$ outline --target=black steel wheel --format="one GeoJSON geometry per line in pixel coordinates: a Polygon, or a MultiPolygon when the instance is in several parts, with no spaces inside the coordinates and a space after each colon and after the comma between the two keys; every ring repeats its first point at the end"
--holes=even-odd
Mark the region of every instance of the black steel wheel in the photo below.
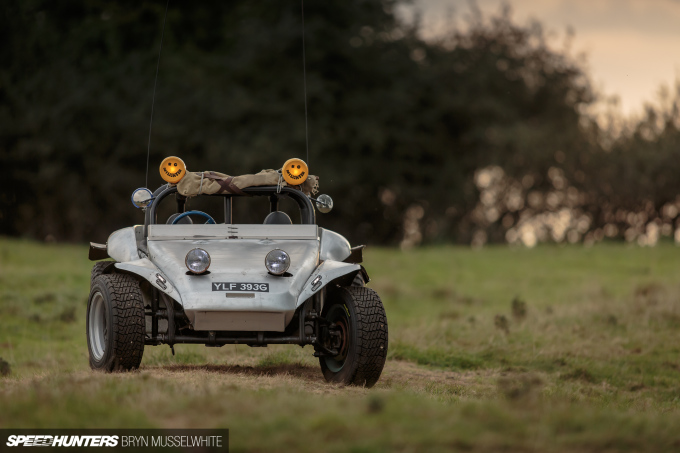
{"type": "Polygon", "coordinates": [[[320,357],[320,365],[325,378],[328,382],[371,387],[378,381],[385,363],[388,345],[388,330],[386,314],[378,294],[370,288],[354,286],[336,288],[337,290],[329,292],[328,299],[321,316],[330,324],[328,329],[333,347],[338,355],[320,357]]]}
{"type": "Polygon", "coordinates": [[[141,362],[144,348],[145,326],[145,318],[142,294],[137,280],[127,274],[105,274],[95,277],[92,283],[88,303],[86,327],[90,367],[95,370],[101,370],[106,372],[119,371],[126,371],[138,368],[141,362]]]}

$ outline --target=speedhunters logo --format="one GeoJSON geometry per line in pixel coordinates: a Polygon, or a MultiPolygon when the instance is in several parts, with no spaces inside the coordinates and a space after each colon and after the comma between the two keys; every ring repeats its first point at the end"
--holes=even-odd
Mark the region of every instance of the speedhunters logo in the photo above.
{"type": "Polygon", "coordinates": [[[2,429],[0,433],[0,451],[18,448],[22,450],[26,448],[39,448],[43,451],[48,451],[52,449],[63,451],[65,449],[74,448],[81,451],[89,451],[93,449],[104,448],[108,451],[116,451],[120,449],[130,451],[163,451],[174,450],[204,452],[228,452],[229,438],[229,430],[139,430],[135,429],[99,430],[20,430],[2,429]]]}
{"type": "Polygon", "coordinates": [[[118,446],[118,436],[62,436],[40,435],[10,435],[6,443],[7,447],[16,447],[20,446],[27,447],[114,447],[118,446]]]}

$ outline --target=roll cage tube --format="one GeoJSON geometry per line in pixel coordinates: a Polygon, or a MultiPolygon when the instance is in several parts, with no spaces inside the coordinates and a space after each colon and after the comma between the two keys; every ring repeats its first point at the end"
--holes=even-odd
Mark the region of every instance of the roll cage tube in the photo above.
{"type": "MultiPolygon", "coordinates": [[[[277,191],[277,186],[260,186],[241,189],[247,196],[266,196],[270,197],[270,205],[272,208],[279,205],[272,202],[272,197],[277,199],[281,197],[287,197],[293,199],[297,204],[300,210],[301,222],[303,224],[311,225],[316,224],[315,212],[314,207],[309,197],[299,190],[286,187],[281,187],[280,192],[277,191]]],[[[154,193],[154,197],[152,203],[145,211],[144,238],[148,237],[148,225],[157,223],[157,209],[160,204],[167,196],[177,193],[177,187],[166,185],[157,189],[154,193]]],[[[204,196],[221,196],[230,200],[235,197],[242,197],[242,195],[228,194],[204,194],[204,196]]],[[[180,196],[178,199],[178,208],[184,211],[184,202],[186,198],[180,196]]]]}

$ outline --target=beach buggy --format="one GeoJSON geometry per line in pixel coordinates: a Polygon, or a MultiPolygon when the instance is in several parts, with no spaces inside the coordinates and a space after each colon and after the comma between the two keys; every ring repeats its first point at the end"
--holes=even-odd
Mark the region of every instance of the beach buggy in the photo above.
{"type": "Polygon", "coordinates": [[[89,259],[95,260],[87,309],[87,340],[91,368],[108,372],[139,368],[145,346],[169,345],[173,350],[176,344],[197,344],[216,347],[231,343],[262,347],[272,344],[311,345],[327,382],[372,387],[381,375],[388,349],[388,326],[383,304],[375,291],[365,286],[369,278],[361,263],[363,246],[353,247],[339,234],[316,225],[316,211],[329,212],[334,202],[327,194],[316,197],[318,178],[309,174],[305,161],[290,158],[280,170],[265,170],[254,175],[232,176],[216,172],[188,172],[182,159],[169,156],[160,165],[160,174],[167,183],[156,190],[138,189],[132,195],[133,205],[144,210],[145,223],[112,232],[106,244],[90,244],[89,259]],[[259,224],[240,224],[232,215],[234,204],[268,200],[269,212],[259,224]],[[186,209],[198,197],[207,197],[220,205],[218,220],[203,211],[186,209]],[[299,212],[299,224],[278,207],[284,199],[291,199],[299,212]],[[169,209],[171,216],[160,218],[169,209]]]}

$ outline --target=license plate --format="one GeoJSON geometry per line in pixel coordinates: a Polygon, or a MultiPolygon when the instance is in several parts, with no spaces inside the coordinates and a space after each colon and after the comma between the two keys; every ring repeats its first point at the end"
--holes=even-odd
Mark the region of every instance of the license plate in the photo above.
{"type": "Polygon", "coordinates": [[[269,283],[242,283],[220,282],[212,282],[212,291],[230,291],[232,292],[237,291],[260,292],[269,292],[269,283]]]}

